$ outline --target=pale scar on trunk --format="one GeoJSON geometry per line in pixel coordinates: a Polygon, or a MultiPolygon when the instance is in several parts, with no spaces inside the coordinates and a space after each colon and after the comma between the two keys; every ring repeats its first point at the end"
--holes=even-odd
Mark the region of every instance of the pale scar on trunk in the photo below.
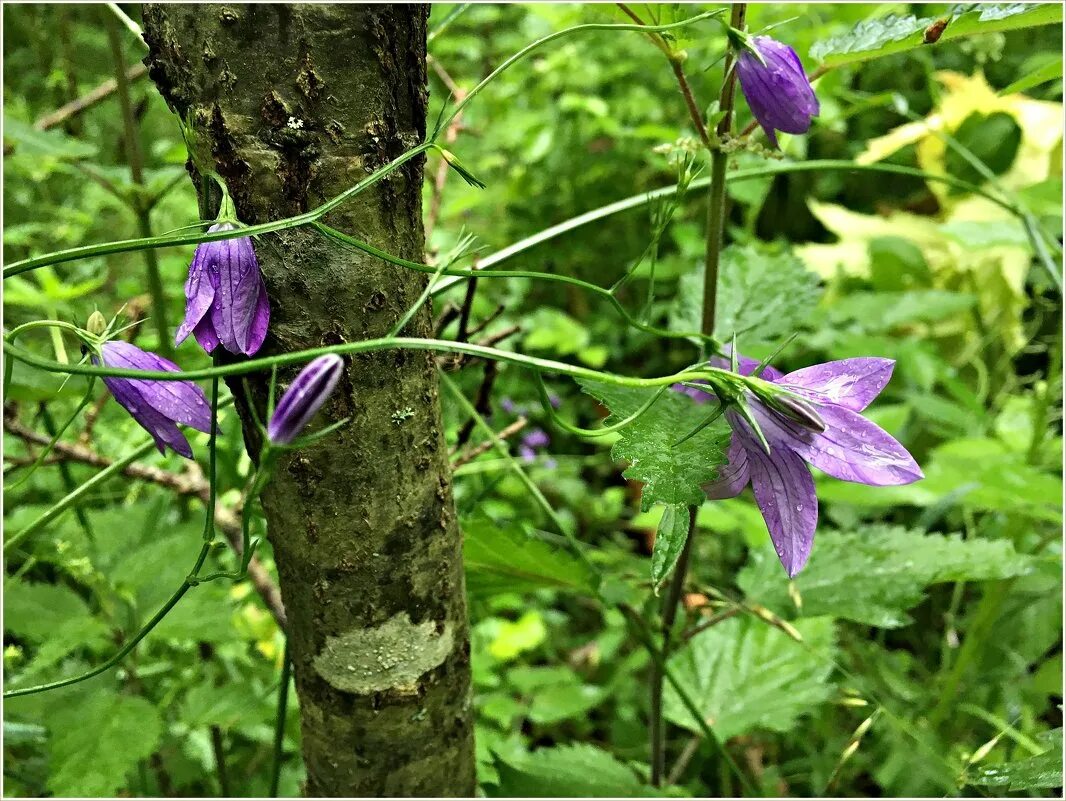
{"type": "Polygon", "coordinates": [[[416,625],[412,623],[407,612],[397,614],[380,626],[350,630],[338,636],[328,637],[323,648],[314,658],[313,665],[318,674],[336,689],[361,695],[375,692],[390,691],[402,694],[416,694],[420,677],[444,662],[453,647],[452,623],[446,623],[440,634],[436,623],[428,620],[416,625]]]}

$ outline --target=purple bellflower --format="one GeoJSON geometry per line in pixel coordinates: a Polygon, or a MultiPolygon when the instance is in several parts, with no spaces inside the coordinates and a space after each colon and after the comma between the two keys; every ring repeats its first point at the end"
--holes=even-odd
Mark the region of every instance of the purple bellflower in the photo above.
{"type": "MultiPolygon", "coordinates": [[[[191,381],[164,381],[115,377],[103,377],[104,382],[114,397],[146,431],[150,433],[163,454],[167,445],[178,454],[191,459],[192,451],[188,441],[178,428],[177,422],[206,433],[211,431],[211,410],[203,391],[191,381]]],[[[101,346],[101,358],[93,356],[92,363],[114,368],[180,372],[180,368],[168,360],[123,341],[108,341],[101,346]]]]}
{"type": "Polygon", "coordinates": [[[333,392],[343,372],[343,360],[337,354],[328,354],[312,360],[300,373],[282,396],[268,423],[267,432],[269,441],[276,445],[288,445],[299,435],[333,392]]]}
{"type": "MultiPolygon", "coordinates": [[[[253,355],[259,350],[266,336],[270,314],[269,300],[250,236],[202,243],[196,249],[185,286],[186,315],[176,334],[175,343],[180,344],[191,334],[209,354],[220,344],[232,354],[253,355]]],[[[227,221],[208,228],[209,232],[232,230],[235,226],[227,221]]]]}
{"type": "Polygon", "coordinates": [[[520,455],[525,462],[533,462],[536,457],[537,451],[546,447],[550,444],[550,438],[546,432],[539,428],[534,428],[523,437],[518,450],[520,455]]]}
{"type": "Polygon", "coordinates": [[[753,114],[772,145],[778,147],[776,131],[794,134],[806,133],[809,129],[812,117],[818,116],[820,105],[794,49],[767,36],[756,36],[748,40],[762,58],[762,63],[755,54],[746,49],[740,52],[736,67],[743,93],[753,114]]]}
{"type": "MultiPolygon", "coordinates": [[[[746,419],[735,410],[728,410],[725,415],[733,431],[727,463],[714,483],[703,486],[708,499],[734,498],[750,483],[778,555],[790,578],[804,567],[811,551],[818,515],[818,505],[812,476],[805,462],[836,478],[872,486],[909,485],[925,476],[907,450],[889,434],[860,414],[877,396],[891,379],[894,360],[862,356],[810,366],[785,375],[768,365],[761,374],[761,378],[804,399],[798,403],[782,394],[779,404],[789,410],[787,414],[750,395],[749,409],[769,447],[769,454],[746,419]]],[[[759,363],[740,356],[737,371],[750,376],[759,363]]],[[[696,390],[686,393],[705,401],[714,396],[696,390]]]]}

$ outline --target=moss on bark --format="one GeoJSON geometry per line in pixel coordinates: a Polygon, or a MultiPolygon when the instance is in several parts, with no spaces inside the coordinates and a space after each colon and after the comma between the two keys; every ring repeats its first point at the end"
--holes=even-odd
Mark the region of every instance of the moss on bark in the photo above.
{"type": "MultiPolygon", "coordinates": [[[[475,790],[469,682],[469,644],[459,532],[455,520],[434,363],[431,354],[397,351],[363,355],[350,359],[338,390],[319,416],[319,426],[349,416],[352,421],[326,440],[283,459],[263,498],[288,618],[310,796],[471,796],[475,790]]],[[[226,182],[242,221],[253,223],[287,216],[315,207],[422,140],[426,113],[425,43],[427,7],[411,5],[148,5],[144,13],[149,73],[172,108],[190,123],[199,165],[211,165],[226,182]]],[[[256,249],[272,301],[271,330],[260,356],[385,335],[425,288],[425,277],[344,249],[308,230],[296,229],[261,238],[256,249]]],[[[327,222],[407,259],[422,260],[421,161],[417,159],[330,215],[327,222]]],[[[240,386],[235,384],[250,452],[259,448],[240,386]]],[[[424,307],[406,329],[416,335],[429,335],[431,319],[424,307]]],[[[252,403],[264,405],[266,376],[252,380],[252,403]]]]}

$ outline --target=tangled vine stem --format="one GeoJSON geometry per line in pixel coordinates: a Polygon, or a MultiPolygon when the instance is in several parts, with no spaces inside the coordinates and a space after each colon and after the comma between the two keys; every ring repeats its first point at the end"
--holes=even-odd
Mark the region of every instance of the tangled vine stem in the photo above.
{"type": "Polygon", "coordinates": [[[655,388],[674,383],[701,379],[736,385],[737,377],[728,371],[706,366],[665,376],[644,378],[625,376],[471,343],[446,340],[399,337],[385,337],[297,351],[216,367],[179,372],[158,371],[100,367],[84,364],[66,364],[40,357],[5,340],[3,349],[8,356],[48,372],[65,374],[167,381],[195,380],[249,374],[280,366],[303,363],[319,356],[335,353],[341,355],[392,349],[458,353],[513,364],[520,367],[631,388],[655,388]]]}

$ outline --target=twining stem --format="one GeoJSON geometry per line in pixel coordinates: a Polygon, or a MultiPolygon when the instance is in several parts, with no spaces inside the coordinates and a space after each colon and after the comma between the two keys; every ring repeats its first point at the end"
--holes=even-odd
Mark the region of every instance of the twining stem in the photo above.
{"type": "MultiPolygon", "coordinates": [[[[151,238],[150,210],[144,189],[144,159],[140,141],[140,133],[131,102],[129,81],[127,77],[119,22],[113,14],[106,14],[107,33],[115,65],[115,78],[124,126],[124,143],[134,191],[127,201],[135,217],[139,235],[143,238],[151,238]]],[[[166,314],[166,296],[159,268],[158,256],[154,249],[144,249],[142,253],[146,266],[149,290],[152,300],[152,317],[158,340],[158,348],[161,355],[169,358],[173,351],[166,314]]]]}

